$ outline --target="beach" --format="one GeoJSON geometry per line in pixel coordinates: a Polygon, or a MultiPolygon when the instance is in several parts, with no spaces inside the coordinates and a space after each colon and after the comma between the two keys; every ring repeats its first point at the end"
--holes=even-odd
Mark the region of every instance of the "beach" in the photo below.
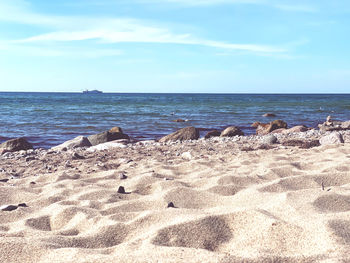
{"type": "Polygon", "coordinates": [[[228,138],[216,137],[208,139],[161,143],[154,141],[133,142],[117,141],[107,147],[87,147],[59,151],[39,149],[3,154],[0,159],[1,169],[0,182],[0,206],[13,205],[13,211],[0,211],[0,262],[226,262],[349,262],[350,238],[350,133],[346,131],[341,132],[345,143],[323,145],[306,149],[295,146],[286,146],[285,141],[301,138],[311,140],[320,137],[319,130],[289,135],[276,135],[278,142],[267,146],[263,143],[267,136],[237,136],[228,138]]]}

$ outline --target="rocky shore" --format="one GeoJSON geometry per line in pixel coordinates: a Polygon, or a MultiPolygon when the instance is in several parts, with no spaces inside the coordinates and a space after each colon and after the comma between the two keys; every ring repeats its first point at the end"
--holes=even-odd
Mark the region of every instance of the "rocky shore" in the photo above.
{"type": "Polygon", "coordinates": [[[164,262],[262,262],[303,262],[326,261],[345,262],[349,260],[350,210],[350,129],[343,123],[335,123],[329,119],[318,130],[303,128],[289,128],[281,120],[257,125],[257,135],[246,136],[236,127],[229,127],[222,131],[212,131],[210,136],[199,138],[198,130],[193,127],[184,128],[158,140],[135,141],[117,127],[105,132],[87,137],[81,136],[50,149],[34,149],[25,139],[15,139],[1,144],[0,171],[0,262],[159,262],[160,256],[164,262]]]}

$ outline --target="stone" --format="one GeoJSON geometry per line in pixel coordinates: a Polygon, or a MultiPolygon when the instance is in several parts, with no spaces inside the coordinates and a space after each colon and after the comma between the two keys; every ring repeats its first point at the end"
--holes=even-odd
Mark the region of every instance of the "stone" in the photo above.
{"type": "Polygon", "coordinates": [[[211,130],[213,131],[210,131],[206,134],[204,138],[207,139],[211,138],[212,137],[217,137],[221,135],[221,132],[220,132],[216,130],[211,130]]]}
{"type": "Polygon", "coordinates": [[[256,134],[259,135],[265,135],[272,132],[272,131],[283,128],[284,129],[288,128],[287,127],[287,123],[281,120],[275,120],[269,123],[270,124],[265,124],[257,123],[256,134]]]}
{"type": "Polygon", "coordinates": [[[173,120],[173,122],[186,122],[186,120],[180,119],[175,119],[177,120],[173,120]]]}
{"type": "Polygon", "coordinates": [[[285,141],[281,144],[284,146],[299,146],[299,148],[306,149],[312,148],[315,147],[320,146],[320,144],[319,140],[303,141],[305,140],[294,140],[296,139],[292,140],[285,141]]]}
{"type": "Polygon", "coordinates": [[[329,134],[322,137],[321,137],[319,141],[321,145],[339,144],[344,143],[344,140],[342,135],[338,132],[333,132],[329,134]]]}
{"type": "Polygon", "coordinates": [[[277,139],[274,135],[270,134],[272,135],[268,135],[263,138],[263,143],[268,145],[273,144],[275,144],[277,141],[277,139]]]}
{"type": "Polygon", "coordinates": [[[184,159],[191,160],[192,158],[192,156],[190,152],[185,152],[181,154],[181,157],[184,159]]]}
{"type": "Polygon", "coordinates": [[[159,140],[159,142],[164,143],[164,142],[177,141],[196,140],[199,138],[199,130],[194,127],[185,127],[173,133],[163,137],[159,140]]]}
{"type": "Polygon", "coordinates": [[[86,150],[89,152],[93,152],[107,150],[115,148],[124,148],[128,147],[125,145],[130,141],[126,140],[114,140],[116,141],[112,141],[104,143],[99,144],[91,147],[86,150]]]}
{"type": "Polygon", "coordinates": [[[342,121],[336,121],[331,118],[331,116],[328,116],[326,122],[323,123],[318,125],[319,129],[323,132],[330,131],[349,130],[350,130],[350,121],[340,122],[342,121]]]}
{"type": "Polygon", "coordinates": [[[127,177],[124,173],[120,173],[119,175],[119,179],[122,180],[127,179],[127,177]]]}
{"type": "Polygon", "coordinates": [[[56,151],[63,151],[69,149],[73,149],[83,147],[90,147],[91,145],[91,144],[87,138],[83,136],[79,136],[71,140],[69,140],[57,146],[51,148],[51,150],[56,151]]]}
{"type": "Polygon", "coordinates": [[[5,183],[9,181],[9,179],[5,178],[7,179],[0,179],[0,182],[4,182],[5,183]]]}
{"type": "Polygon", "coordinates": [[[0,148],[1,154],[8,152],[15,152],[23,150],[28,150],[33,149],[33,146],[24,138],[15,138],[17,139],[12,139],[0,144],[0,148]]]}
{"type": "Polygon", "coordinates": [[[174,206],[173,202],[169,202],[167,206],[167,208],[175,208],[175,204],[174,206]]]}
{"type": "Polygon", "coordinates": [[[11,205],[4,205],[0,207],[0,210],[3,211],[12,211],[17,209],[18,207],[19,206],[11,205]]]}
{"type": "Polygon", "coordinates": [[[274,134],[278,134],[285,133],[289,130],[288,129],[282,128],[274,130],[270,133],[274,134]]]}
{"type": "Polygon", "coordinates": [[[265,113],[265,114],[261,116],[265,117],[276,117],[276,115],[272,113],[265,113]]]}
{"type": "Polygon", "coordinates": [[[305,132],[309,130],[310,129],[303,125],[297,125],[299,126],[295,126],[284,131],[283,133],[290,133],[305,132]]]}
{"type": "Polygon", "coordinates": [[[119,186],[118,191],[116,192],[123,194],[127,193],[125,192],[125,188],[123,186],[119,186]]]}
{"type": "Polygon", "coordinates": [[[84,159],[85,159],[85,157],[81,155],[77,154],[79,153],[74,152],[72,155],[72,159],[75,160],[81,159],[79,160],[84,159]]]}
{"type": "Polygon", "coordinates": [[[130,139],[128,135],[118,132],[114,132],[106,131],[101,133],[89,136],[88,139],[92,146],[116,140],[123,139],[130,139]]]}
{"type": "Polygon", "coordinates": [[[244,134],[238,127],[234,126],[229,126],[231,127],[227,127],[224,131],[222,131],[220,136],[223,137],[228,137],[239,136],[243,136],[244,134]]]}
{"type": "Polygon", "coordinates": [[[121,128],[117,126],[112,128],[109,130],[109,132],[114,133],[123,133],[122,128],[121,128]]]}
{"type": "Polygon", "coordinates": [[[17,205],[19,206],[17,207],[28,207],[26,203],[21,203],[17,205]]]}

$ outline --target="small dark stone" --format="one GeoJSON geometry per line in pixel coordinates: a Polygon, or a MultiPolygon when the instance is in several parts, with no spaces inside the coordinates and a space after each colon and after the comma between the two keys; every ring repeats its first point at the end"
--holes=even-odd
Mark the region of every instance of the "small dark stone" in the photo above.
{"type": "Polygon", "coordinates": [[[125,192],[125,188],[122,186],[119,187],[117,192],[123,194],[127,193],[125,192]]]}
{"type": "Polygon", "coordinates": [[[27,203],[22,203],[18,204],[18,207],[29,207],[25,204],[27,203]]]}
{"type": "Polygon", "coordinates": [[[8,205],[3,207],[0,209],[3,211],[12,211],[17,209],[19,207],[12,205],[8,205]]]}
{"type": "Polygon", "coordinates": [[[124,173],[120,173],[119,175],[119,179],[123,180],[126,179],[127,179],[127,177],[124,173]]]}
{"type": "Polygon", "coordinates": [[[32,185],[35,185],[37,183],[33,181],[29,183],[32,185]]]}
{"type": "Polygon", "coordinates": [[[167,206],[169,208],[175,208],[175,204],[174,206],[173,202],[169,202],[167,206]]]}
{"type": "Polygon", "coordinates": [[[0,182],[8,182],[10,180],[6,178],[7,179],[0,179],[0,182]]]}
{"type": "Polygon", "coordinates": [[[25,161],[28,162],[36,159],[35,158],[34,156],[28,156],[30,157],[26,157],[25,161]]]}
{"type": "Polygon", "coordinates": [[[77,154],[79,153],[74,152],[72,156],[72,157],[74,160],[81,159],[85,159],[85,157],[81,155],[77,154]]]}

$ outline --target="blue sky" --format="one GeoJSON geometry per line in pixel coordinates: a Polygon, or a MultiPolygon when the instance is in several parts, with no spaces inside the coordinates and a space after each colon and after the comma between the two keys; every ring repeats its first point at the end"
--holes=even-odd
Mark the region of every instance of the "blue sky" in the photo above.
{"type": "Polygon", "coordinates": [[[346,93],[350,92],[350,32],[350,1],[346,0],[214,0],[61,0],[57,1],[37,0],[0,0],[0,91],[40,91],[79,92],[85,89],[99,89],[105,92],[164,92],[255,93],[346,93]]]}

